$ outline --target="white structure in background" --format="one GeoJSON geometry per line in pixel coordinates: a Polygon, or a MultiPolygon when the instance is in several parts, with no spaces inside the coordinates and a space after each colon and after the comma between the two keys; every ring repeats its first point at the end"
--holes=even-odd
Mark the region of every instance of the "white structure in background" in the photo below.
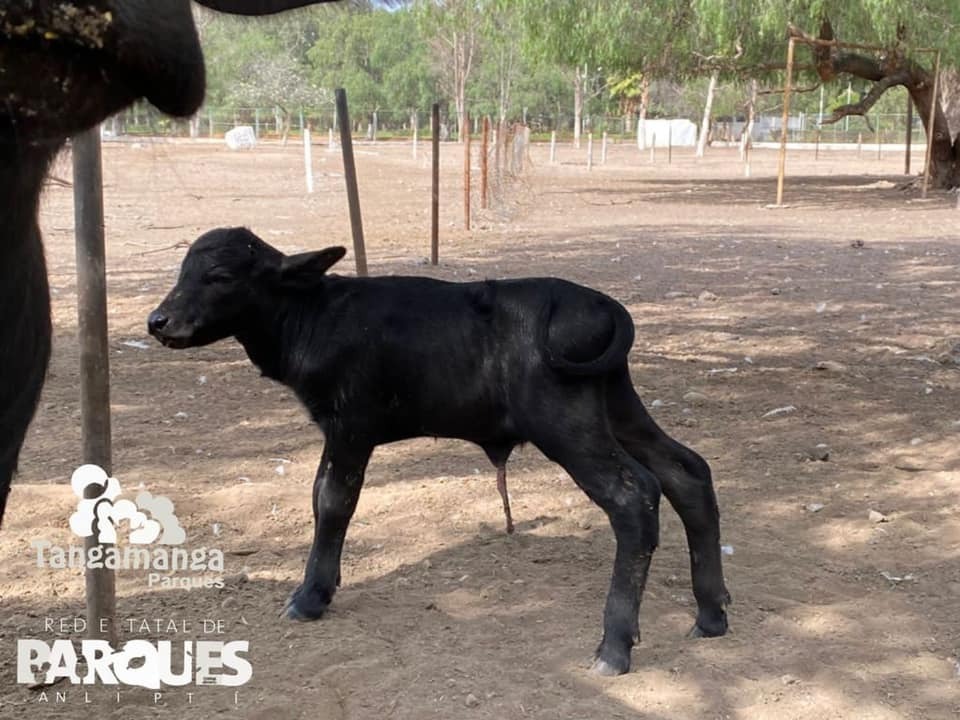
{"type": "Polygon", "coordinates": [[[644,147],[652,147],[655,142],[656,147],[666,147],[670,144],[675,147],[692,147],[696,145],[697,135],[697,128],[696,124],[687,119],[647,119],[643,122],[644,140],[644,147]]]}
{"type": "Polygon", "coordinates": [[[228,147],[233,150],[253,149],[256,145],[256,138],[254,130],[251,126],[238,126],[228,131],[225,135],[225,140],[228,147]]]}
{"type": "MultiPolygon", "coordinates": [[[[779,142],[782,128],[782,115],[756,115],[754,123],[752,137],[753,143],[770,142],[779,142]]],[[[740,119],[732,120],[728,118],[715,118],[713,122],[713,133],[714,139],[728,139],[734,142],[739,142],[746,124],[745,120],[740,119]]],[[[788,130],[791,135],[807,130],[815,131],[818,126],[815,119],[801,113],[800,115],[791,115],[788,120],[788,130]]],[[[832,126],[824,126],[824,136],[829,130],[832,126]]]]}

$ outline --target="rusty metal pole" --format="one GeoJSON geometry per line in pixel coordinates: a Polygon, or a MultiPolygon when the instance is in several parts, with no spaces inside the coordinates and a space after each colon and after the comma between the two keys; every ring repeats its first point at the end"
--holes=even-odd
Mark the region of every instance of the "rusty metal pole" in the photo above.
{"type": "Polygon", "coordinates": [[[936,111],[939,89],[939,73],[941,57],[939,49],[936,55],[933,87],[930,105],[930,122],[927,137],[927,145],[926,149],[924,175],[922,187],[922,198],[926,199],[929,185],[930,169],[930,165],[932,157],[932,149],[935,137],[936,111]]]}
{"type": "Polygon", "coordinates": [[[344,171],[355,257],[357,275],[361,277],[367,276],[367,266],[356,170],[346,92],[342,87],[335,90],[337,115],[339,120],[344,171]]]}
{"type": "Polygon", "coordinates": [[[788,135],[789,109],[793,73],[795,42],[795,38],[791,37],[788,42],[786,76],[784,91],[782,126],[781,141],[779,154],[777,192],[776,205],[781,207],[783,203],[786,151],[788,135]]]}
{"type": "Polygon", "coordinates": [[[435,266],[438,264],[439,246],[439,168],[440,164],[439,151],[440,147],[439,143],[440,127],[439,104],[435,103],[432,107],[431,125],[432,159],[432,189],[431,212],[431,264],[435,266]]]}
{"type": "Polygon", "coordinates": [[[467,231],[470,231],[471,211],[471,140],[469,124],[469,114],[465,109],[463,126],[465,130],[465,136],[463,139],[464,148],[464,226],[467,231]]]}
{"type": "MultiPolygon", "coordinates": [[[[73,138],[73,161],[78,301],[78,335],[80,346],[80,383],[83,462],[100,466],[109,476],[112,472],[112,458],[108,331],[100,131],[98,126],[73,138]]],[[[109,568],[91,569],[87,567],[85,574],[87,634],[91,638],[108,640],[115,648],[117,643],[115,580],[114,572],[109,568]]],[[[94,535],[85,539],[85,549],[103,548],[94,535]]],[[[100,490],[95,486],[87,488],[87,497],[97,497],[100,490]]]]}

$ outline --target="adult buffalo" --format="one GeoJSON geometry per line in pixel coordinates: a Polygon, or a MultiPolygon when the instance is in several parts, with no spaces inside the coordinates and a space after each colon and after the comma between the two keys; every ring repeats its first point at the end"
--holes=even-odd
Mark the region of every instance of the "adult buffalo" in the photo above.
{"type": "MultiPolygon", "coordinates": [[[[0,517],[1,521],[18,456],[42,388],[50,353],[51,331],[48,282],[37,216],[39,194],[49,165],[68,137],[92,126],[143,97],[171,116],[190,116],[201,106],[205,88],[204,63],[188,0],[82,0],[7,0],[0,4],[0,271],[0,517]]],[[[203,0],[199,3],[219,11],[247,15],[263,15],[330,0],[203,0]]]]}

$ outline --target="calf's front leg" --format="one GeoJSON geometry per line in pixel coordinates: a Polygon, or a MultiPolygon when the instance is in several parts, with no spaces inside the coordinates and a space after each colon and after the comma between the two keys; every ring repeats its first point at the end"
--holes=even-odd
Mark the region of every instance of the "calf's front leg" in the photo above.
{"type": "Polygon", "coordinates": [[[373,448],[338,446],[328,438],[316,476],[313,491],[313,506],[315,525],[314,539],[306,565],[304,581],[291,595],[282,611],[290,620],[315,620],[323,615],[340,583],[340,560],[347,528],[355,510],[363,483],[365,469],[373,448]]]}

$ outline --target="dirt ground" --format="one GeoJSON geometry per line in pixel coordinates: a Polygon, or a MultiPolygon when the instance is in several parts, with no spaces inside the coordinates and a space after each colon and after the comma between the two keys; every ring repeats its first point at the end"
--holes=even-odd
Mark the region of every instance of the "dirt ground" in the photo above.
{"type": "MultiPolygon", "coordinates": [[[[773,209],[776,155],[755,151],[749,179],[733,150],[713,149],[699,162],[686,150],[650,157],[626,145],[614,145],[607,164],[587,171],[582,153],[565,146],[552,166],[543,147],[533,148],[533,167],[493,210],[475,212],[473,232],[462,230],[461,148],[444,146],[440,267],[429,267],[429,172],[426,153],[414,161],[409,146],[378,144],[357,147],[370,272],[470,279],[552,274],[593,286],[623,301],[635,319],[638,337],[630,359],[635,383],[659,423],[710,460],[721,505],[731,632],[720,640],[687,640],[694,610],[683,527],[664,503],[661,541],[641,611],[642,638],[628,675],[608,681],[588,674],[612,563],[613,539],[605,518],[559,469],[530,447],[514,454],[508,476],[518,533],[506,536],[493,471],[478,448],[451,441],[418,440],[377,449],[345,548],[342,586],[327,618],[299,625],[277,617],[285,597],[298,584],[311,538],[311,485],[324,440],[287,390],[260,377],[234,342],[177,353],[147,338],[144,319],[174,282],[185,242],[215,225],[245,224],[287,252],[351,242],[339,154],[316,146],[317,193],[305,195],[300,148],[268,145],[240,154],[212,144],[112,143],[105,148],[114,473],[132,496],[140,487],[173,499],[190,548],[221,548],[226,556],[224,589],[162,589],[135,570],[118,576],[119,611],[125,639],[204,640],[201,620],[221,620],[225,639],[249,641],[253,679],[242,688],[168,688],[158,700],[147,690],[57,685],[46,697],[15,683],[16,639],[70,637],[45,631],[45,619],[83,616],[81,571],[37,568],[32,540],[69,545],[70,475],[80,460],[72,194],[51,183],[41,205],[54,305],[55,351],[39,413],[28,438],[0,541],[0,716],[44,718],[216,717],[337,720],[447,718],[935,719],[960,715],[960,290],[956,195],[899,190],[903,158],[794,152],[788,157],[787,208],[773,209]],[[141,628],[144,619],[165,621],[162,630],[141,628]]],[[[339,271],[353,272],[351,251],[339,271]]],[[[66,158],[54,174],[70,176],[66,158]]]]}

